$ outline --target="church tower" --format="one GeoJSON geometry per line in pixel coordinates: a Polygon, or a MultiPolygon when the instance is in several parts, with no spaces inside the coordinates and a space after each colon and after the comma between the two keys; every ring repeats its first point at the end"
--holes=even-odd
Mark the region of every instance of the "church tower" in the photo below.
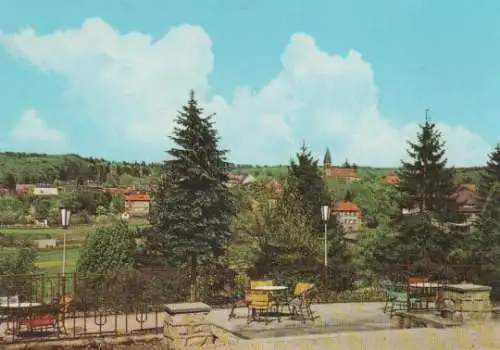
{"type": "Polygon", "coordinates": [[[323,163],[323,167],[326,169],[331,168],[332,166],[331,154],[329,148],[327,148],[325,153],[323,163]]]}

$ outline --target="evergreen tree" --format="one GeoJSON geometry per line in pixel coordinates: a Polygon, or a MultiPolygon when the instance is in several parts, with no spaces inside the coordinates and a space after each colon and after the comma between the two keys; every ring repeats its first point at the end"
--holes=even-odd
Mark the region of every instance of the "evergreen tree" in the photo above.
{"type": "Polygon", "coordinates": [[[481,175],[479,184],[478,189],[478,200],[480,207],[483,205],[491,191],[492,187],[498,182],[500,182],[500,144],[497,144],[494,150],[490,154],[485,168],[481,175]]]}
{"type": "Polygon", "coordinates": [[[166,161],[160,185],[154,194],[151,212],[151,221],[155,232],[147,236],[146,240],[149,253],[162,258],[164,262],[171,260],[189,263],[192,281],[191,298],[195,298],[198,263],[201,261],[214,259],[222,255],[231,236],[231,221],[235,211],[235,203],[227,186],[229,165],[225,159],[226,151],[218,149],[219,137],[210,116],[202,117],[203,112],[194,96],[193,91],[187,104],[183,106],[176,120],[178,126],[174,130],[172,138],[176,146],[167,152],[173,158],[166,161]]]}
{"type": "Polygon", "coordinates": [[[489,194],[485,199],[484,204],[480,213],[471,232],[467,237],[465,247],[467,251],[467,265],[471,267],[468,272],[469,276],[477,283],[498,287],[500,279],[500,182],[495,182],[492,186],[489,194]]]}
{"type": "Polygon", "coordinates": [[[404,207],[417,209],[421,212],[429,211],[437,215],[442,219],[448,219],[456,214],[456,205],[452,197],[455,190],[455,185],[453,181],[454,170],[447,167],[447,160],[445,157],[445,146],[441,139],[441,135],[434,124],[426,118],[425,124],[420,126],[420,131],[417,135],[417,143],[409,142],[409,148],[407,152],[411,160],[408,162],[402,162],[402,167],[398,173],[400,179],[399,190],[401,191],[404,207]]]}
{"type": "Polygon", "coordinates": [[[298,161],[291,161],[287,178],[287,185],[284,196],[286,203],[301,211],[303,215],[312,219],[314,227],[321,229],[321,213],[320,209],[322,205],[329,204],[330,200],[324,181],[320,173],[318,165],[318,161],[314,159],[304,142],[299,152],[296,156],[298,161]]]}
{"type": "Polygon", "coordinates": [[[387,233],[383,240],[377,243],[377,252],[373,254],[382,268],[397,271],[410,262],[414,273],[437,273],[442,265],[447,262],[456,242],[456,237],[446,228],[446,222],[456,215],[456,206],[452,197],[454,190],[454,185],[452,180],[453,170],[446,167],[445,149],[440,134],[435,125],[426,118],[417,135],[417,143],[409,142],[409,151],[410,161],[402,163],[402,167],[398,174],[401,183],[398,188],[400,201],[400,211],[391,218],[391,228],[394,233],[387,233]],[[417,209],[416,215],[402,215],[403,208],[417,209]]]}
{"type": "MultiPolygon", "coordinates": [[[[318,161],[314,159],[311,153],[307,148],[304,143],[296,157],[297,161],[291,161],[288,174],[286,181],[287,185],[278,212],[285,212],[289,215],[294,215],[302,218],[307,226],[311,228],[310,232],[317,233],[318,235],[323,234],[324,228],[321,213],[321,206],[326,204],[330,205],[332,201],[329,195],[325,184],[318,167],[318,161]]],[[[344,232],[335,215],[330,215],[327,227],[328,227],[327,247],[328,253],[328,283],[333,284],[339,288],[344,288],[348,286],[347,280],[351,277],[351,262],[345,245],[344,232]]],[[[323,264],[323,257],[319,256],[319,264],[323,264]]],[[[320,252],[323,247],[321,243],[320,252]]]]}
{"type": "Polygon", "coordinates": [[[324,167],[327,167],[332,165],[332,161],[331,154],[329,148],[327,148],[325,153],[323,163],[324,167]]]}

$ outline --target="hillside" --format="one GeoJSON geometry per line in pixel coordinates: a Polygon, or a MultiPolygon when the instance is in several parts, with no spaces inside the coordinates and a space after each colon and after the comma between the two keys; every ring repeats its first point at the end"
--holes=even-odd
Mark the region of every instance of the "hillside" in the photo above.
{"type": "Polygon", "coordinates": [[[130,178],[146,178],[153,174],[157,165],[153,164],[120,162],[112,162],[97,158],[87,158],[74,154],[56,155],[33,153],[25,153],[5,152],[0,154],[0,178],[4,183],[7,176],[12,174],[17,184],[34,184],[42,182],[53,183],[61,182],[68,183],[77,182],[84,183],[89,181],[101,184],[108,182],[117,182],[121,177],[130,178]]]}
{"type": "MultiPolygon", "coordinates": [[[[287,174],[288,165],[269,166],[253,166],[244,164],[246,165],[237,165],[235,168],[235,172],[242,174],[250,174],[257,178],[266,178],[270,177],[279,178],[287,174]]],[[[457,183],[478,183],[482,167],[474,167],[466,168],[462,167],[460,168],[456,168],[455,181],[457,183]]],[[[392,172],[397,170],[397,168],[382,168],[376,167],[358,166],[357,171],[361,178],[369,174],[374,174],[375,176],[382,177],[392,172]]]]}
{"type": "MultiPolygon", "coordinates": [[[[126,185],[138,182],[143,184],[157,173],[160,164],[140,162],[123,162],[109,161],[99,158],[87,158],[75,154],[55,155],[36,153],[27,153],[5,152],[0,154],[0,179],[5,187],[6,175],[13,175],[17,183],[35,184],[42,182],[53,183],[62,182],[66,183],[91,181],[100,184],[107,184],[114,185],[121,184],[126,185]],[[143,181],[136,180],[141,178],[143,181]]],[[[258,178],[279,178],[287,174],[287,165],[265,166],[243,164],[234,166],[234,172],[244,174],[251,174],[258,178]]],[[[471,168],[456,168],[456,183],[478,183],[480,168],[475,167],[471,168]]],[[[358,173],[362,176],[369,173],[379,176],[383,176],[397,169],[394,168],[382,168],[359,166],[358,173]]]]}

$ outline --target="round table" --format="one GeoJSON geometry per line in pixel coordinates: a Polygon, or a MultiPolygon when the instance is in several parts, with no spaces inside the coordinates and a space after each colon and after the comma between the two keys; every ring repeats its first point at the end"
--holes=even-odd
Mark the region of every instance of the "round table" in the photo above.
{"type": "Polygon", "coordinates": [[[251,290],[260,291],[270,291],[268,292],[275,291],[283,291],[288,289],[288,287],[286,286],[258,286],[256,287],[255,287],[251,290]]]}

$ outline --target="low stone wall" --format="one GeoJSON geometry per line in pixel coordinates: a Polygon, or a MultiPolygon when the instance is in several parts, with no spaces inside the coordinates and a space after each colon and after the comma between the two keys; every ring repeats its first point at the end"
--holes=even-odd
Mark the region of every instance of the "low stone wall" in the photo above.
{"type": "MultiPolygon", "coordinates": [[[[202,349],[211,350],[305,350],[325,350],[375,350],[396,348],[400,350],[411,349],[442,350],[495,350],[499,348],[500,340],[500,324],[489,324],[476,327],[468,327],[448,329],[430,329],[425,328],[417,329],[377,331],[304,336],[300,337],[288,337],[268,339],[242,340],[232,344],[223,344],[207,345],[202,349]]],[[[1,350],[16,350],[25,349],[42,350],[87,349],[146,350],[167,349],[167,343],[161,334],[157,336],[144,336],[57,342],[44,344],[26,344],[4,345],[1,350]]],[[[192,347],[185,350],[190,350],[199,349],[199,347],[192,347]]]]}

